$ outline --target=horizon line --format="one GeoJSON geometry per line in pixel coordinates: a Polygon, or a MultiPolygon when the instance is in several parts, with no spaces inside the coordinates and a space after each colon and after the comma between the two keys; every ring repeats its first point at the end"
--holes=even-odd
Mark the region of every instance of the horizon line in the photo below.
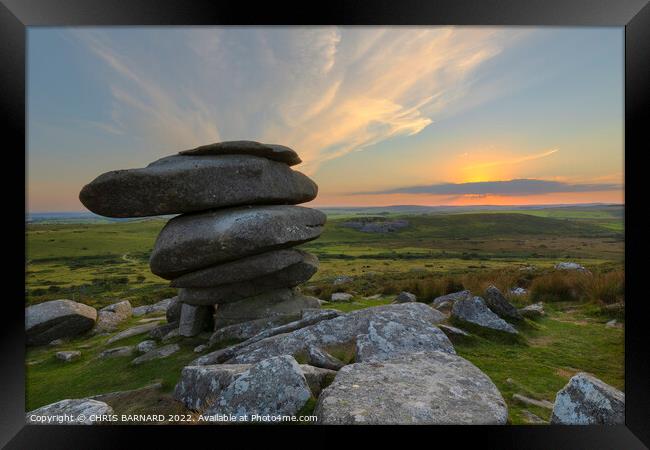
{"type": "MultiPolygon", "coordinates": [[[[402,204],[384,205],[360,205],[356,206],[336,205],[324,205],[314,206],[315,209],[322,208],[347,208],[351,209],[368,208],[381,208],[404,207],[414,207],[437,208],[443,207],[450,208],[472,208],[479,207],[483,208],[490,207],[504,208],[511,207],[529,207],[533,206],[546,207],[571,206],[625,206],[625,203],[599,202],[588,202],[584,203],[568,203],[546,204],[533,203],[529,204],[496,205],[488,204],[460,205],[451,205],[447,204],[433,205],[402,204]]],[[[87,210],[67,210],[55,211],[50,210],[46,211],[26,211],[26,215],[33,214],[47,214],[80,213],[94,214],[100,217],[105,217],[87,210]]]]}

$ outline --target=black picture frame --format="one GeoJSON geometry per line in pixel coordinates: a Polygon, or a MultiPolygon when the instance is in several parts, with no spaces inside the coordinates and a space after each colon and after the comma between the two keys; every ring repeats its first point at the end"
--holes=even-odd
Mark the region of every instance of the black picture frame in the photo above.
{"type": "MultiPolygon", "coordinates": [[[[438,445],[451,437],[454,446],[472,441],[484,448],[603,449],[634,449],[650,447],[650,353],[646,338],[647,302],[643,295],[644,257],[647,253],[644,246],[643,157],[648,148],[643,118],[649,109],[650,43],[650,7],[647,0],[423,0],[379,1],[340,0],[307,4],[195,0],[0,0],[0,89],[2,122],[5,126],[5,154],[20,155],[19,147],[26,151],[26,77],[26,27],[43,26],[174,25],[332,25],[505,25],[548,26],[625,26],[625,209],[626,333],[625,366],[626,426],[596,426],[408,427],[407,434],[423,444],[438,445]]],[[[2,364],[0,387],[0,444],[12,448],[126,448],[142,438],[151,447],[176,441],[196,446],[201,438],[213,446],[233,438],[242,446],[249,445],[256,435],[287,431],[286,427],[267,426],[249,427],[107,426],[85,427],[59,426],[25,426],[24,336],[24,305],[16,299],[24,295],[24,269],[7,258],[5,274],[6,283],[0,349],[2,364]]],[[[324,427],[301,426],[289,428],[292,441],[300,445],[314,441],[315,433],[324,432],[332,445],[338,445],[334,432],[343,431],[370,437],[397,432],[396,427],[324,427]]],[[[13,163],[5,163],[5,202],[10,200],[11,209],[25,209],[25,198],[15,186],[26,182],[26,158],[13,163]],[[23,161],[25,172],[17,168],[23,161]]],[[[4,220],[25,236],[25,225],[17,211],[11,211],[4,220]]],[[[15,249],[16,259],[25,258],[24,240],[15,249]]],[[[20,239],[6,236],[6,240],[20,243],[20,239]]]]}

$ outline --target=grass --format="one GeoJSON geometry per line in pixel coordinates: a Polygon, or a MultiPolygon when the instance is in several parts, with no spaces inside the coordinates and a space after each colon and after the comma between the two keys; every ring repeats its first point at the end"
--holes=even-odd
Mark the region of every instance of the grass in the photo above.
{"type": "MultiPolygon", "coordinates": [[[[495,284],[517,307],[542,300],[548,315],[537,321],[527,321],[517,325],[521,335],[515,338],[481,331],[462,323],[460,327],[473,333],[470,338],[454,338],[455,350],[485,372],[499,388],[510,407],[510,423],[524,423],[524,408],[547,420],[548,410],[518,404],[511,399],[514,393],[550,401],[576,371],[588,371],[617,388],[623,389],[623,329],[604,326],[612,317],[624,323],[624,232],[620,209],[577,207],[528,210],[467,212],[455,214],[371,214],[375,216],[409,220],[409,228],[382,234],[365,233],[346,227],[345,222],[360,215],[346,210],[331,215],[321,238],[300,247],[320,257],[320,271],[302,288],[305,293],[327,300],[334,291],[354,294],[350,303],[329,303],[324,307],[346,312],[390,303],[401,290],[415,293],[420,301],[429,302],[438,296],[466,288],[479,295],[489,284],[495,284]],[[590,269],[592,275],[553,271],[553,265],[560,261],[575,261],[590,269]],[[529,290],[528,296],[513,297],[507,291],[515,285],[529,290]],[[353,277],[350,283],[334,286],[333,279],[341,274],[353,277]]],[[[98,308],[126,298],[135,306],[152,303],[176,294],[166,281],[150,273],[147,260],[156,237],[166,221],[158,219],[100,223],[44,223],[27,225],[26,303],[31,304],[66,297],[98,308]]],[[[100,360],[95,357],[106,348],[135,344],[147,338],[144,334],[105,346],[106,336],[74,339],[56,347],[37,347],[27,349],[26,392],[28,410],[66,398],[77,398],[138,388],[162,380],[163,391],[148,393],[134,405],[119,405],[123,411],[171,409],[175,403],[169,397],[183,366],[198,356],[192,349],[203,341],[196,339],[176,339],[182,349],[170,357],[131,367],[132,356],[100,360]],[[80,349],[83,357],[68,364],[54,359],[55,351],[80,349]]],[[[328,350],[347,362],[353,357],[353,349],[344,346],[328,350]]],[[[315,404],[314,398],[301,413],[308,414],[315,404]]],[[[139,320],[135,318],[120,327],[134,326],[139,320]]]]}
{"type": "Polygon", "coordinates": [[[547,316],[529,326],[519,328],[525,343],[511,344],[479,336],[473,339],[456,342],[455,347],[458,354],[466,358],[487,374],[501,392],[508,405],[510,422],[514,424],[525,423],[521,410],[527,409],[547,421],[550,417],[550,410],[518,404],[512,398],[513,394],[518,393],[532,398],[554,402],[556,393],[567,383],[569,378],[579,371],[589,372],[618,389],[624,390],[624,329],[605,327],[603,320],[592,318],[579,306],[572,304],[568,312],[546,305],[547,316]]]}

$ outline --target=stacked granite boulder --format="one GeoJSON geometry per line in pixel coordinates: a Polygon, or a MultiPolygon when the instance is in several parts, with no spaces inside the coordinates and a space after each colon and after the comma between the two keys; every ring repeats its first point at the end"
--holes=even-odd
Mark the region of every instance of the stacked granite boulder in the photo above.
{"type": "Polygon", "coordinates": [[[317,257],[291,247],[317,238],[321,234],[326,218],[322,212],[294,205],[316,198],[318,187],[311,179],[290,167],[302,162],[296,152],[288,147],[247,141],[230,141],[203,146],[160,159],[143,168],[112,171],[101,175],[82,189],[79,200],[91,211],[104,216],[120,218],[178,214],[163,227],[155,243],[150,259],[150,270],[179,289],[181,335],[196,335],[210,322],[216,305],[215,328],[272,316],[285,316],[289,319],[299,315],[302,309],[319,307],[318,299],[300,294],[295,287],[309,279],[318,269],[317,257]]]}

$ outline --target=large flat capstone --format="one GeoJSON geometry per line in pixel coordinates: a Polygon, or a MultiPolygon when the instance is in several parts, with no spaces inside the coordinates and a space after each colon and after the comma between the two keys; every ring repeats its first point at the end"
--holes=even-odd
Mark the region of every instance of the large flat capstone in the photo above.
{"type": "Polygon", "coordinates": [[[264,204],[295,204],[310,201],[317,196],[317,185],[305,175],[291,169],[285,164],[257,156],[241,155],[201,156],[173,155],[156,161],[143,168],[112,171],[102,174],[82,189],[79,196],[80,201],[92,212],[109,217],[137,217],[185,213],[241,205],[264,204]]]}

